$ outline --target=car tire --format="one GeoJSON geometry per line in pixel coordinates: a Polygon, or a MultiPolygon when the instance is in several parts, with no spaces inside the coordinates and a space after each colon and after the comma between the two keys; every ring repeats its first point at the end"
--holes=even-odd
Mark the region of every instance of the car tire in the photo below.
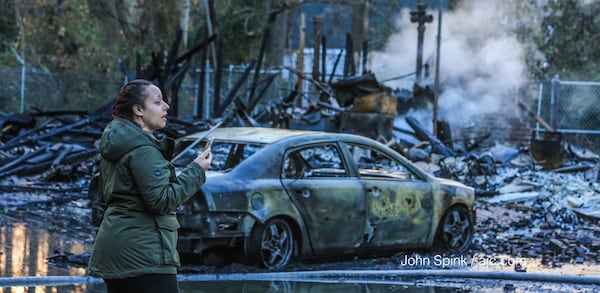
{"type": "Polygon", "coordinates": [[[435,248],[441,250],[454,253],[461,253],[466,251],[471,244],[474,236],[474,224],[468,210],[462,206],[454,206],[449,208],[441,219],[435,241],[435,248]]]}
{"type": "Polygon", "coordinates": [[[274,218],[263,224],[257,224],[253,229],[248,239],[246,247],[246,255],[248,259],[252,264],[256,264],[267,269],[277,269],[282,268],[289,264],[293,256],[294,250],[294,237],[292,229],[288,222],[280,218],[274,218]]]}

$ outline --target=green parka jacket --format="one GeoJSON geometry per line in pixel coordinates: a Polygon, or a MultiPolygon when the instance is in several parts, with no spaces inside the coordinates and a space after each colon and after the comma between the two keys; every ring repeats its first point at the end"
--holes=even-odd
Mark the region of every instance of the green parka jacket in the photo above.
{"type": "Polygon", "coordinates": [[[178,222],[175,214],[177,207],[199,191],[206,178],[204,171],[198,163],[191,163],[177,177],[174,168],[169,160],[173,150],[173,141],[169,139],[157,140],[152,134],[142,130],[138,125],[126,119],[115,118],[105,129],[102,136],[100,150],[101,155],[99,188],[106,210],[95,240],[88,267],[88,274],[108,279],[118,279],[132,277],[144,274],[176,274],[176,266],[180,265],[179,256],[176,249],[178,222]]]}

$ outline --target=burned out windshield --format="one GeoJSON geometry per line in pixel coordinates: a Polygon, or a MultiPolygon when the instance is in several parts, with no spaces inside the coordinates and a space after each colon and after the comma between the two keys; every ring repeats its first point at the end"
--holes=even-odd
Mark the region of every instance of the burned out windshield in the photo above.
{"type": "MultiPolygon", "coordinates": [[[[225,172],[229,171],[243,161],[264,147],[264,144],[257,144],[238,142],[221,141],[215,140],[212,144],[211,149],[213,156],[212,162],[210,170],[215,171],[225,172]]],[[[198,144],[195,148],[184,153],[177,158],[177,160],[173,161],[174,166],[179,167],[183,167],[190,163],[196,156],[202,152],[202,148],[205,144],[203,142],[198,144]]],[[[185,145],[180,146],[181,149],[185,149],[187,145],[191,145],[191,141],[185,145]]]]}

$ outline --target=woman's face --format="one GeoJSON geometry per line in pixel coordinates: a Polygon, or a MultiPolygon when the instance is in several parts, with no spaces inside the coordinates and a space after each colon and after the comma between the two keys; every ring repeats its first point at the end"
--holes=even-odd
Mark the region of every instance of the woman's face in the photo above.
{"type": "Polygon", "coordinates": [[[141,109],[141,119],[145,130],[151,131],[164,128],[166,126],[167,118],[167,112],[170,107],[165,101],[164,103],[161,92],[159,88],[153,85],[150,86],[148,86],[146,90],[148,95],[144,101],[143,109],[141,109]]]}

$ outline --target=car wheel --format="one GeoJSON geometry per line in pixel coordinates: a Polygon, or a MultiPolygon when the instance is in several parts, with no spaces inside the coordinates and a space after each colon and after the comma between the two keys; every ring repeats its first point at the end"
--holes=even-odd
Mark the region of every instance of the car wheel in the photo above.
{"type": "Polygon", "coordinates": [[[441,220],[436,237],[436,244],[437,248],[452,252],[463,252],[467,250],[471,244],[474,234],[474,229],[472,219],[467,209],[461,206],[454,206],[447,210],[441,220]]]}
{"type": "Polygon", "coordinates": [[[268,269],[275,269],[285,267],[290,261],[293,255],[294,249],[294,242],[292,229],[288,223],[282,219],[276,218],[268,221],[264,224],[258,224],[254,227],[248,240],[246,254],[251,263],[255,264],[268,269]]]}

